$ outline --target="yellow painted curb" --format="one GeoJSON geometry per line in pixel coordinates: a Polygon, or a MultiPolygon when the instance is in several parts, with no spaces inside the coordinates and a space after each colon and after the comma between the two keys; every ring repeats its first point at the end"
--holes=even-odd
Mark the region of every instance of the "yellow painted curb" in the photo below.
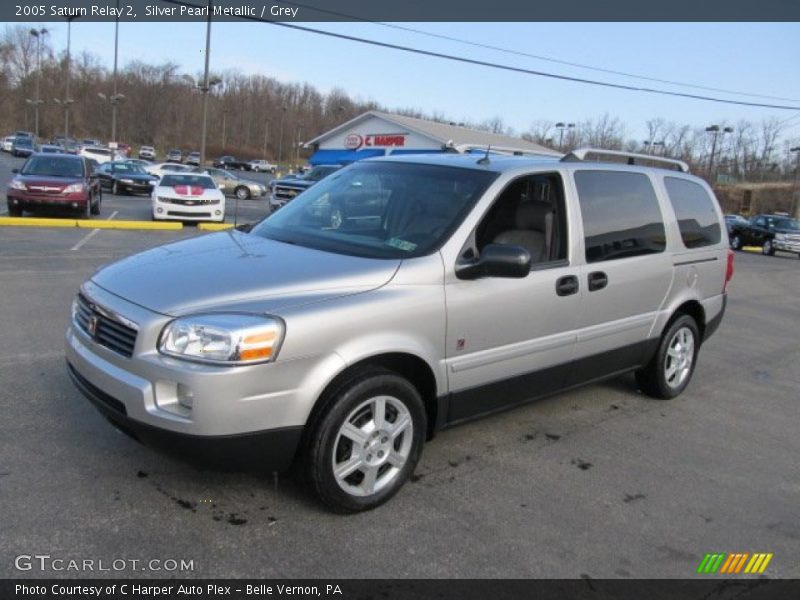
{"type": "Polygon", "coordinates": [[[9,217],[0,217],[0,226],[39,227],[102,229],[147,230],[181,230],[184,225],[180,222],[123,221],[103,220],[87,220],[9,217]]]}
{"type": "Polygon", "coordinates": [[[198,223],[196,227],[198,230],[211,231],[217,231],[229,229],[234,228],[233,224],[225,223],[198,223]]]}
{"type": "Polygon", "coordinates": [[[183,223],[179,222],[141,221],[126,221],[122,220],[118,221],[108,220],[76,220],[76,226],[79,227],[93,229],[115,229],[138,230],[179,230],[183,229],[183,223]]]}
{"type": "Polygon", "coordinates": [[[33,218],[11,217],[0,217],[0,226],[40,227],[57,227],[72,228],[76,227],[76,221],[73,219],[41,219],[33,218]]]}
{"type": "Polygon", "coordinates": [[[762,251],[761,247],[753,246],[744,246],[741,250],[752,252],[760,252],[762,251]]]}

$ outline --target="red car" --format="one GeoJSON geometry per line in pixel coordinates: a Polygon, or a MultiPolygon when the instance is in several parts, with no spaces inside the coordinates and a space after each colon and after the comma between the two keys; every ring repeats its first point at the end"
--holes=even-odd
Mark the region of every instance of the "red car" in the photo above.
{"type": "Polygon", "coordinates": [[[15,176],[9,183],[7,191],[7,203],[9,216],[21,216],[24,211],[34,212],[43,209],[72,210],[87,219],[100,213],[102,194],[99,181],[87,159],[83,157],[64,154],[33,154],[20,169],[14,169],[15,176]]]}

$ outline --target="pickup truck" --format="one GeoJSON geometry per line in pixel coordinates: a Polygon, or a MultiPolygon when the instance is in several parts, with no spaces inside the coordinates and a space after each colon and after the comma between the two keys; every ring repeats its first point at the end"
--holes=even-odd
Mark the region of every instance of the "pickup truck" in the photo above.
{"type": "Polygon", "coordinates": [[[213,163],[213,167],[230,170],[243,170],[250,171],[253,169],[248,161],[239,160],[232,156],[227,155],[217,158],[213,163]]]}
{"type": "Polygon", "coordinates": [[[275,179],[270,182],[270,206],[272,210],[276,210],[282,207],[301,193],[328,175],[341,168],[341,165],[317,165],[305,174],[299,175],[292,175],[279,179],[275,179]]]}
{"type": "Polygon", "coordinates": [[[266,160],[262,159],[248,161],[252,171],[259,172],[265,172],[274,173],[277,169],[277,165],[270,163],[266,160]]]}
{"type": "Polygon", "coordinates": [[[764,255],[772,256],[777,251],[796,253],[800,259],[800,221],[787,215],[762,214],[752,217],[748,223],[735,223],[731,225],[730,238],[730,245],[735,250],[739,250],[745,246],[760,246],[764,255]]]}

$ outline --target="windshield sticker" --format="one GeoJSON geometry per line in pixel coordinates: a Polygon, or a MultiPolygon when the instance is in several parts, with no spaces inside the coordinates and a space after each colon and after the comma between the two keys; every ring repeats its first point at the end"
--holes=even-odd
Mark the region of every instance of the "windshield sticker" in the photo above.
{"type": "Polygon", "coordinates": [[[396,238],[392,238],[388,240],[387,239],[386,244],[390,246],[404,251],[411,252],[415,250],[418,245],[407,241],[396,238]]]}

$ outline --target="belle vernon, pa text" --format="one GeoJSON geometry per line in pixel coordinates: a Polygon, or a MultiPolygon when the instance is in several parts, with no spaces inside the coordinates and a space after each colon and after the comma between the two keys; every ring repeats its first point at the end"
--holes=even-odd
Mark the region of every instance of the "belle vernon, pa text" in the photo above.
{"type": "MultiPolygon", "coordinates": [[[[213,6],[211,14],[218,17],[253,17],[264,18],[265,16],[296,17],[300,9],[286,7],[261,5],[257,6],[243,5],[234,7],[213,6]]],[[[118,8],[114,6],[66,7],[52,5],[49,12],[50,16],[67,17],[85,17],[89,16],[114,17],[137,17],[132,5],[123,5],[118,8]]],[[[181,6],[166,7],[148,4],[145,8],[145,17],[208,17],[208,6],[203,7],[181,6]]],[[[45,10],[42,5],[35,14],[44,14],[45,10]]]]}
{"type": "MultiPolygon", "coordinates": [[[[232,587],[214,584],[202,585],[174,585],[162,586],[125,583],[106,585],[85,585],[53,584],[49,589],[44,585],[17,584],[14,591],[17,596],[31,596],[44,595],[49,591],[52,595],[65,596],[77,595],[98,597],[116,594],[138,596],[150,596],[154,597],[175,595],[193,597],[209,595],[218,596],[231,595],[232,587]]],[[[263,584],[259,585],[247,585],[235,589],[236,593],[259,596],[305,596],[318,597],[344,594],[339,585],[329,584],[322,586],[274,585],[263,584]]]]}

